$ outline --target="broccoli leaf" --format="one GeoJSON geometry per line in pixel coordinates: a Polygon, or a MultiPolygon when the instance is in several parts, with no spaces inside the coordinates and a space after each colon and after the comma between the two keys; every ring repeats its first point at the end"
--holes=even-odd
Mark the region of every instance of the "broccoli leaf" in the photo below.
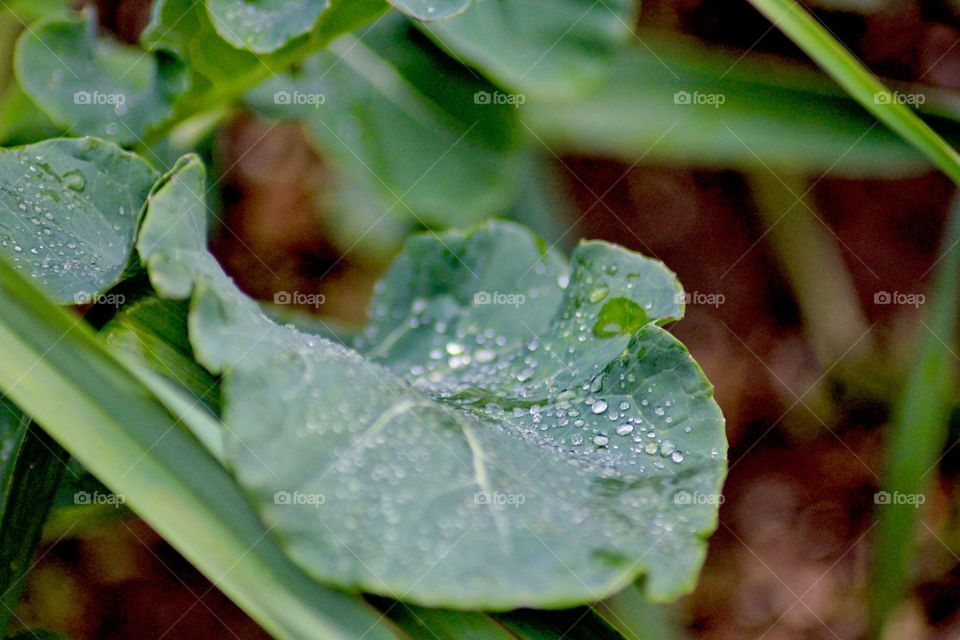
{"type": "Polygon", "coordinates": [[[159,294],[174,299],[191,298],[190,339],[199,362],[222,376],[226,460],[280,545],[299,566],[321,581],[430,606],[503,610],[524,606],[559,607],[601,599],[642,576],[648,599],[670,600],[692,589],[705,552],[704,538],[716,527],[716,497],[725,469],[724,422],[705,377],[682,345],[659,325],[682,315],[681,293],[674,277],[661,263],[603,242],[585,242],[575,250],[571,265],[517,225],[497,222],[466,232],[414,238],[381,284],[371,312],[372,322],[354,350],[273,322],[231,282],[205,248],[204,171],[198,158],[186,157],[153,193],[137,247],[159,294]]]}

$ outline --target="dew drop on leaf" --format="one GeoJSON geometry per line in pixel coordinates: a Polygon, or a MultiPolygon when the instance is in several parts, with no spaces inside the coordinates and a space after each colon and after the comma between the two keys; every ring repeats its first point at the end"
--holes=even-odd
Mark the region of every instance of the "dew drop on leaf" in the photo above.
{"type": "Polygon", "coordinates": [[[86,181],[82,173],[78,171],[69,171],[63,175],[63,184],[69,189],[76,192],[80,192],[84,191],[86,185],[86,181]]]}

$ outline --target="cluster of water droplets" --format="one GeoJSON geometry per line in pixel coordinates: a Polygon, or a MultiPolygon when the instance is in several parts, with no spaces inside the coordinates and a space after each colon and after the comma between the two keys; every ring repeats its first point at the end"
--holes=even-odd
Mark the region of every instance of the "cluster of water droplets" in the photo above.
{"type": "Polygon", "coordinates": [[[132,234],[133,221],[127,207],[119,205],[114,212],[91,212],[91,205],[84,196],[88,181],[80,170],[56,171],[41,155],[30,155],[26,151],[15,154],[16,171],[23,177],[0,190],[0,196],[5,206],[0,209],[0,250],[10,256],[15,266],[43,285],[55,285],[54,278],[86,281],[94,285],[108,279],[124,265],[129,245],[121,236],[132,234]],[[104,224],[104,217],[112,218],[112,223],[104,224]]]}
{"type": "MultiPolygon", "coordinates": [[[[650,312],[652,303],[631,303],[639,278],[631,274],[619,275],[616,263],[596,267],[584,262],[553,286],[572,287],[557,316],[543,334],[518,341],[463,321],[448,310],[438,312],[436,300],[421,298],[412,300],[408,309],[374,308],[374,318],[395,320],[394,332],[419,332],[419,345],[428,345],[427,354],[393,369],[418,388],[439,399],[502,424],[516,436],[531,439],[574,457],[605,460],[614,473],[643,473],[651,466],[658,469],[681,464],[688,455],[669,434],[674,425],[672,391],[658,389],[658,382],[641,380],[629,367],[617,374],[617,380],[608,379],[607,366],[621,355],[630,335],[598,336],[597,327],[603,305],[613,295],[650,312]],[[615,288],[609,283],[620,276],[615,288]]],[[[367,333],[371,342],[384,337],[379,333],[367,333]]]]}

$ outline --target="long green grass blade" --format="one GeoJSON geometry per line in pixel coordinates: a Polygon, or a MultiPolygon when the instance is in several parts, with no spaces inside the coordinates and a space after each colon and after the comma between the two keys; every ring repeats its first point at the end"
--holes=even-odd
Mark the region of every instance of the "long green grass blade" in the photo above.
{"type": "Polygon", "coordinates": [[[43,527],[64,471],[68,455],[10,401],[0,395],[0,438],[3,454],[0,458],[0,608],[0,634],[6,635],[24,586],[26,576],[40,540],[43,527]]]}
{"type": "Polygon", "coordinates": [[[7,263],[0,260],[0,343],[5,351],[0,361],[0,388],[52,436],[128,504],[222,590],[279,639],[386,639],[394,636],[375,611],[355,597],[320,586],[296,569],[276,546],[226,471],[207,454],[199,443],[182,430],[166,408],[111,355],[83,321],[51,303],[7,263]]]}
{"type": "Polygon", "coordinates": [[[908,378],[905,392],[895,412],[888,448],[884,493],[877,493],[879,520],[875,539],[873,575],[870,601],[871,619],[876,635],[894,609],[910,578],[910,565],[914,550],[913,539],[918,517],[918,504],[947,439],[949,416],[956,384],[957,357],[955,353],[959,293],[956,276],[960,270],[960,253],[954,246],[960,239],[960,200],[955,205],[943,243],[944,255],[934,282],[932,308],[925,324],[919,353],[908,378]]]}

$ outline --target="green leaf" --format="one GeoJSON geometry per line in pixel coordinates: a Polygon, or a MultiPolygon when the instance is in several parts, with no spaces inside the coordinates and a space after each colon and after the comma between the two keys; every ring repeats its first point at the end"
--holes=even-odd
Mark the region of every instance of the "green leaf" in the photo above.
{"type": "Polygon", "coordinates": [[[57,124],[68,128],[72,135],[94,135],[125,144],[136,143],[152,128],[173,115],[171,103],[177,91],[173,81],[162,74],[155,57],[144,55],[139,49],[97,36],[97,23],[93,12],[47,16],[24,32],[18,41],[14,61],[17,77],[24,90],[57,124]]]}
{"type": "Polygon", "coordinates": [[[204,245],[206,216],[196,197],[205,181],[201,162],[187,157],[152,196],[137,247],[159,294],[179,300],[191,295],[190,335],[198,360],[214,373],[223,372],[227,461],[283,548],[297,564],[321,580],[427,606],[508,609],[526,605],[556,607],[603,598],[643,575],[646,596],[668,601],[691,589],[704,556],[704,538],[716,526],[715,498],[726,466],[723,421],[708,382],[682,345],[657,325],[681,316],[680,288],[662,264],[603,242],[585,242],[574,252],[572,268],[526,231],[502,222],[469,232],[416,237],[380,285],[360,353],[271,321],[227,279],[204,245]]]}
{"type": "Polygon", "coordinates": [[[389,0],[391,4],[404,13],[418,20],[424,21],[443,20],[462,13],[470,4],[472,0],[389,0]]]}
{"type": "Polygon", "coordinates": [[[4,396],[0,395],[0,491],[0,614],[0,633],[5,634],[11,622],[25,583],[25,577],[33,560],[41,535],[44,522],[49,511],[65,468],[66,453],[4,396]]]}
{"type": "Polygon", "coordinates": [[[0,387],[54,437],[133,508],[151,526],[276,638],[309,640],[318,637],[347,640],[363,637],[384,640],[393,636],[371,609],[349,596],[320,586],[291,564],[273,542],[230,476],[188,434],[178,428],[178,421],[131,375],[131,371],[109,354],[99,339],[77,317],[47,302],[42,294],[4,260],[0,260],[0,341],[4,346],[4,357],[0,359],[0,387]]]}
{"type": "Polygon", "coordinates": [[[0,252],[56,301],[63,304],[88,303],[121,279],[127,267],[140,212],[157,175],[146,162],[112,144],[90,138],[52,140],[17,148],[0,150],[0,252]]]}
{"type": "Polygon", "coordinates": [[[476,0],[463,14],[449,20],[421,25],[425,32],[454,54],[457,59],[463,59],[496,82],[515,91],[538,96],[552,96],[580,94],[613,72],[613,56],[631,37],[636,5],[630,0],[609,0],[602,2],[587,0],[556,0],[547,4],[536,0],[476,0]]]}
{"type": "Polygon", "coordinates": [[[294,76],[265,83],[248,99],[267,116],[302,119],[319,150],[334,160],[339,180],[328,202],[338,219],[348,219],[356,229],[340,225],[345,232],[342,244],[351,248],[370,228],[381,225],[394,227],[411,218],[427,226],[464,226],[506,211],[519,192],[519,165],[516,109],[502,105],[477,104],[474,95],[496,91],[491,85],[473,78],[466,69],[435,54],[400,15],[382,19],[361,39],[346,37],[309,61],[294,76]]]}
{"type": "Polygon", "coordinates": [[[206,0],[206,7],[217,33],[225,40],[237,48],[245,49],[258,53],[270,53],[286,45],[291,39],[308,33],[314,26],[322,13],[329,5],[328,0],[206,0]]]}

